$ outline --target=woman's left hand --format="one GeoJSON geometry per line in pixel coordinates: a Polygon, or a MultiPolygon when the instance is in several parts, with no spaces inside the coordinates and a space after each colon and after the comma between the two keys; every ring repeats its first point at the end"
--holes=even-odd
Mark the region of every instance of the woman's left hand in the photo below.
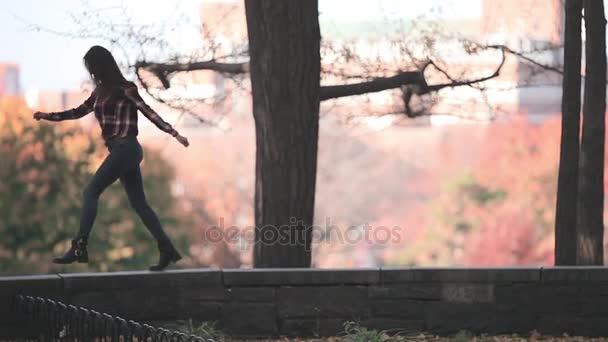
{"type": "Polygon", "coordinates": [[[183,136],[178,134],[175,138],[184,146],[187,147],[189,146],[189,142],[187,138],[183,136]]]}
{"type": "Polygon", "coordinates": [[[37,111],[33,114],[33,118],[37,120],[44,119],[46,119],[47,118],[49,114],[47,113],[37,111]]]}

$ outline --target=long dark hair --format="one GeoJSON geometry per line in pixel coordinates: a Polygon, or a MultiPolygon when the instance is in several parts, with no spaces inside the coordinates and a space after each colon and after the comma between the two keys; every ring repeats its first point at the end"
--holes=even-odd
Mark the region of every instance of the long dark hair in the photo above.
{"type": "Polygon", "coordinates": [[[126,81],[126,80],[119,68],[116,61],[110,51],[101,46],[92,46],[83,57],[85,66],[96,86],[108,89],[121,84],[126,81]]]}

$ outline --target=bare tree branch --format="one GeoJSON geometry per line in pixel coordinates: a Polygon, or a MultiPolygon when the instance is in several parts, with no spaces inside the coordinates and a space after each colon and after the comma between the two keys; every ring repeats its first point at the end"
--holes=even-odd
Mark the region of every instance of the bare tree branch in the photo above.
{"type": "Polygon", "coordinates": [[[198,120],[202,123],[208,123],[205,119],[193,112],[181,106],[176,105],[167,101],[156,95],[151,92],[149,86],[136,70],[136,76],[139,82],[146,92],[149,95],[156,101],[165,105],[173,109],[181,110],[180,119],[183,114],[187,112],[198,120]]]}
{"type": "Polygon", "coordinates": [[[485,48],[490,48],[499,49],[511,54],[529,63],[542,69],[554,72],[563,75],[563,69],[553,66],[541,63],[525,55],[524,53],[516,51],[504,45],[489,45],[485,48]]]}
{"type": "Polygon", "coordinates": [[[345,85],[322,86],[320,92],[320,100],[322,101],[347,96],[360,95],[368,93],[398,88],[403,85],[417,85],[421,87],[426,87],[426,82],[423,74],[419,71],[410,71],[408,72],[401,72],[394,76],[378,78],[365,82],[345,85]]]}
{"type": "Polygon", "coordinates": [[[208,70],[228,74],[243,74],[249,72],[249,63],[226,63],[218,62],[214,60],[197,62],[187,63],[156,63],[141,61],[137,62],[134,66],[135,70],[144,69],[154,74],[161,82],[164,88],[166,89],[170,88],[169,76],[178,72],[186,72],[200,70],[208,70]]]}
{"type": "Polygon", "coordinates": [[[320,97],[322,101],[341,97],[366,94],[367,93],[376,92],[408,86],[407,88],[409,93],[403,97],[407,100],[406,105],[407,107],[412,94],[420,95],[438,91],[444,88],[462,86],[468,86],[486,81],[499,76],[500,72],[506,61],[506,50],[501,48],[502,54],[502,59],[500,63],[492,74],[484,77],[470,80],[457,80],[452,77],[445,71],[431,61],[426,64],[421,71],[402,72],[392,77],[378,78],[365,82],[353,84],[329,86],[325,86],[321,87],[321,93],[320,97]],[[431,65],[448,78],[452,82],[434,85],[427,85],[424,75],[426,68],[431,65]]]}
{"type": "Polygon", "coordinates": [[[502,69],[506,61],[506,49],[502,48],[502,58],[500,63],[492,74],[487,76],[471,80],[464,80],[460,81],[456,80],[451,77],[444,71],[433,63],[431,61],[430,64],[431,64],[452,81],[447,83],[428,86],[417,94],[424,94],[440,90],[441,89],[449,87],[466,86],[470,86],[479,83],[484,82],[499,76],[502,69]]]}

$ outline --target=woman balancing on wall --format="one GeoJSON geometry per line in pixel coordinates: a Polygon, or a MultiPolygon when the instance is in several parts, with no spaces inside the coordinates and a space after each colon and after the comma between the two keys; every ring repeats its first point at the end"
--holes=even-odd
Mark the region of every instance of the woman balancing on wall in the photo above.
{"type": "Polygon", "coordinates": [[[187,139],[181,135],[142,100],[135,84],[126,80],[122,74],[112,54],[106,48],[94,46],[84,55],[84,63],[95,85],[95,89],[87,100],[79,107],[62,112],[47,113],[37,112],[33,115],[36,120],[44,119],[54,121],[77,119],[93,111],[101,126],[102,136],[109,151],[107,156],[84,191],[79,231],[65,255],[53,259],[53,263],[66,264],[75,262],[88,263],[87,241],[95,219],[99,197],[107,187],[119,179],[126,190],[130,203],[157,241],[160,257],[158,264],[151,266],[150,270],[156,271],[164,269],[172,262],[176,262],[182,258],[164,231],[156,214],[147,203],[143,188],[142,177],[139,165],[143,158],[143,150],[136,137],[138,133],[137,114],[138,109],[159,128],[174,137],[183,145],[187,147],[189,143],[187,139]]]}

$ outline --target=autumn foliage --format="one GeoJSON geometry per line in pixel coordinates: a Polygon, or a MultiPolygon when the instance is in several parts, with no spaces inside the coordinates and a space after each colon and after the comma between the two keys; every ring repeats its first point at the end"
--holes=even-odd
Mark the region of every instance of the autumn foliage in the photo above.
{"type": "Polygon", "coordinates": [[[478,138],[472,139],[463,136],[448,143],[454,147],[443,152],[447,155],[457,155],[463,144],[470,147],[470,163],[455,163],[453,157],[446,160],[441,177],[434,180],[442,184],[441,191],[418,216],[419,226],[412,228],[420,231],[416,234],[406,235],[407,239],[402,246],[385,251],[386,262],[425,265],[484,265],[498,266],[521,265],[553,265],[554,227],[560,128],[559,115],[554,115],[536,124],[523,117],[516,117],[504,122],[469,128],[485,132],[478,138]]]}
{"type": "MultiPolygon", "coordinates": [[[[354,244],[329,239],[327,235],[315,234],[313,264],[318,267],[393,265],[447,266],[454,265],[549,265],[553,263],[555,205],[560,125],[559,114],[533,123],[524,116],[513,116],[504,122],[415,129],[392,128],[376,132],[361,129],[358,135],[348,128],[322,120],[321,127],[316,202],[318,234],[328,221],[343,232],[367,224],[373,227],[400,227],[399,234],[388,243],[361,240],[354,244]]],[[[1,98],[0,123],[0,212],[6,219],[0,222],[0,232],[9,238],[0,243],[0,264],[3,272],[50,271],[49,256],[62,250],[78,225],[81,190],[106,153],[95,132],[87,132],[74,122],[52,124],[35,122],[22,99],[1,98]]],[[[233,241],[215,242],[208,239],[209,229],[223,222],[224,227],[238,227],[243,237],[251,237],[247,230],[253,228],[253,137],[248,125],[220,134],[191,134],[192,146],[186,150],[175,144],[168,144],[152,135],[141,138],[147,148],[143,169],[147,195],[169,232],[190,255],[183,266],[206,265],[234,267],[251,265],[251,246],[242,246],[233,241]]],[[[123,189],[116,183],[103,195],[92,242],[94,261],[89,269],[110,270],[142,267],[157,256],[151,237],[130,209],[123,189]]]]}

